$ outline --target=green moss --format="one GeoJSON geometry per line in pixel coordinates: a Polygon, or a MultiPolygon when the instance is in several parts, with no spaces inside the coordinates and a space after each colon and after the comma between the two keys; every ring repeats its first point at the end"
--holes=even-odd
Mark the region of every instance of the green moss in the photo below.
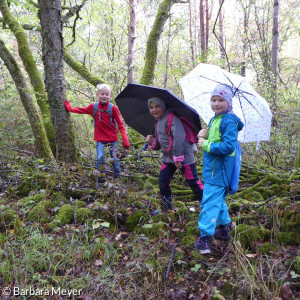
{"type": "Polygon", "coordinates": [[[258,250],[262,253],[269,253],[271,251],[276,251],[277,248],[276,247],[273,243],[272,245],[270,241],[268,241],[266,242],[262,245],[258,247],[258,250]]]}
{"type": "Polygon", "coordinates": [[[73,222],[74,216],[74,211],[72,206],[68,204],[65,204],[60,208],[56,217],[56,221],[60,223],[61,225],[65,225],[73,222]]]}
{"type": "Polygon", "coordinates": [[[86,203],[84,201],[76,200],[74,203],[74,207],[77,208],[85,208],[86,207],[86,203]]]}
{"type": "Polygon", "coordinates": [[[260,192],[254,191],[252,191],[248,193],[245,193],[244,198],[250,201],[252,201],[256,202],[264,200],[264,199],[260,192]]]}
{"type": "Polygon", "coordinates": [[[195,244],[196,240],[194,236],[195,235],[186,235],[181,239],[180,244],[183,249],[189,248],[193,248],[194,244],[195,244]]]}
{"type": "Polygon", "coordinates": [[[295,232],[280,232],[277,234],[278,242],[284,246],[291,245],[299,245],[299,235],[295,232]]]}
{"type": "Polygon", "coordinates": [[[26,208],[30,208],[37,204],[39,202],[43,200],[45,200],[45,194],[43,193],[39,193],[34,195],[25,197],[19,200],[17,204],[19,207],[26,208]]]}
{"type": "Polygon", "coordinates": [[[146,219],[147,221],[148,215],[144,210],[138,210],[134,212],[126,218],[126,222],[125,222],[127,230],[131,232],[132,231],[135,229],[138,224],[143,223],[144,223],[146,219]]]}
{"type": "Polygon", "coordinates": [[[0,233],[0,245],[5,242],[6,242],[6,236],[0,233]]]}
{"type": "Polygon", "coordinates": [[[51,221],[50,213],[47,210],[48,207],[49,209],[51,202],[49,201],[43,200],[37,204],[29,213],[27,217],[27,220],[33,222],[40,222],[42,225],[51,221]]]}
{"type": "Polygon", "coordinates": [[[17,217],[14,222],[14,236],[17,237],[23,237],[25,233],[23,228],[22,221],[17,217]]]}
{"type": "Polygon", "coordinates": [[[168,236],[169,232],[168,231],[168,224],[163,222],[157,222],[159,223],[146,224],[141,227],[136,229],[137,231],[137,233],[142,233],[146,236],[151,239],[156,238],[161,238],[167,236],[168,236]]]}
{"type": "Polygon", "coordinates": [[[243,248],[247,249],[255,247],[255,243],[262,238],[262,236],[260,230],[256,227],[248,225],[242,224],[241,224],[236,227],[235,228],[235,235],[236,237],[240,242],[243,248]]]}
{"type": "Polygon", "coordinates": [[[15,220],[16,216],[17,218],[17,214],[14,210],[10,209],[6,209],[3,213],[1,218],[5,225],[12,225],[15,220]]]}
{"type": "Polygon", "coordinates": [[[200,234],[200,232],[198,226],[198,222],[196,218],[195,219],[188,222],[188,224],[187,222],[185,226],[186,234],[189,235],[194,235],[199,236],[200,234]]]}
{"type": "Polygon", "coordinates": [[[234,213],[236,213],[240,211],[242,206],[242,204],[237,202],[231,202],[228,207],[229,212],[234,213]]]}
{"type": "Polygon", "coordinates": [[[76,212],[77,222],[82,223],[86,223],[91,217],[92,219],[93,213],[93,211],[92,210],[88,208],[82,207],[83,208],[79,208],[75,210],[76,212]]]}

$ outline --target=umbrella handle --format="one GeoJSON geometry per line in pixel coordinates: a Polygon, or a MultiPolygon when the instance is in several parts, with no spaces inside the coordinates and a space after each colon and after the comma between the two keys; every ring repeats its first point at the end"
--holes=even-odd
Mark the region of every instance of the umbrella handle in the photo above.
{"type": "Polygon", "coordinates": [[[148,143],[145,143],[141,149],[140,150],[138,156],[138,160],[140,160],[140,158],[142,150],[146,151],[148,147],[148,143]]]}

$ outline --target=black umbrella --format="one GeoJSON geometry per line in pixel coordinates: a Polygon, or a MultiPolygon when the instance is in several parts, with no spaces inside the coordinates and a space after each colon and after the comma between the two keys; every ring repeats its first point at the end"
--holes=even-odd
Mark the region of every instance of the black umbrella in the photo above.
{"type": "Polygon", "coordinates": [[[194,127],[197,134],[201,129],[200,117],[196,111],[173,94],[169,90],[138,84],[129,83],[115,99],[117,105],[126,123],[135,130],[144,136],[146,136],[153,133],[154,125],[156,121],[150,114],[148,106],[148,99],[154,97],[160,97],[166,104],[166,108],[172,112],[177,116],[186,118],[194,127]]]}

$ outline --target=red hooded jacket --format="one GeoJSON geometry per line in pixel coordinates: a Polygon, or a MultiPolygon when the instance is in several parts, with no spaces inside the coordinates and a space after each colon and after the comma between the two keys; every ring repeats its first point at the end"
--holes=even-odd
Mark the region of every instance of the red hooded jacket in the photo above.
{"type": "MultiPolygon", "coordinates": [[[[96,111],[95,121],[94,140],[97,142],[113,142],[118,141],[118,129],[120,131],[122,138],[124,147],[128,148],[130,145],[124,124],[121,118],[121,116],[117,106],[113,104],[112,113],[112,117],[113,121],[109,127],[110,119],[109,115],[106,111],[101,113],[101,121],[99,121],[99,110],[96,111]],[[117,130],[114,120],[115,122],[116,120],[118,128],[117,130]]],[[[65,108],[70,112],[81,114],[90,114],[93,118],[93,102],[86,107],[81,107],[83,108],[78,107],[72,108],[69,101],[67,99],[65,102],[65,108]]],[[[109,102],[104,104],[99,102],[98,109],[107,110],[109,102]]]]}

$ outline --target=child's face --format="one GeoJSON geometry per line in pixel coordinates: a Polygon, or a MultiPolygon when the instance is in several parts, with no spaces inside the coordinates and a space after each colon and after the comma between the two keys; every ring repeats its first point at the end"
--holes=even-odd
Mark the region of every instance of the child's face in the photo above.
{"type": "Polygon", "coordinates": [[[109,89],[105,88],[102,89],[97,92],[97,96],[100,103],[104,104],[108,102],[109,102],[109,101],[111,97],[111,91],[109,89]]]}
{"type": "Polygon", "coordinates": [[[150,113],[153,117],[157,119],[161,118],[164,113],[164,109],[160,106],[157,104],[153,102],[151,102],[149,108],[150,113]]]}
{"type": "Polygon", "coordinates": [[[221,97],[219,96],[213,96],[211,99],[211,107],[213,111],[217,114],[220,114],[226,112],[228,110],[229,106],[228,102],[221,97]]]}

